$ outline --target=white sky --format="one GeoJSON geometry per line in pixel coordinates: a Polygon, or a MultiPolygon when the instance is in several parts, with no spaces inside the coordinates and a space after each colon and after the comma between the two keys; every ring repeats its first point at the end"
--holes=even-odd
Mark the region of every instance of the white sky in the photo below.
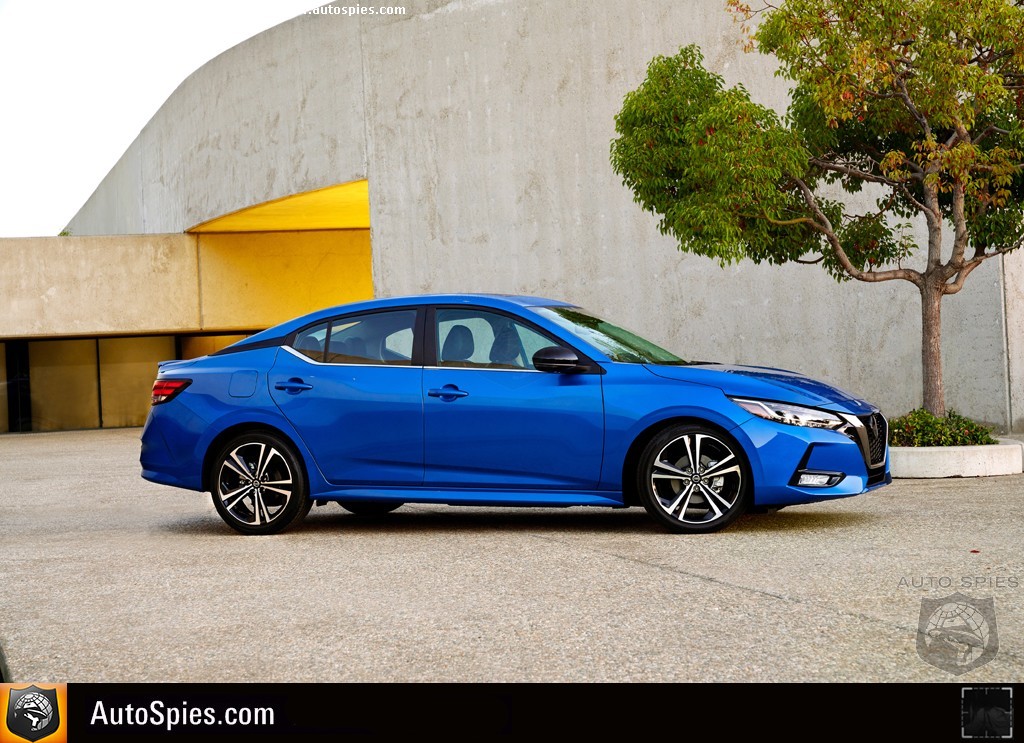
{"type": "Polygon", "coordinates": [[[69,222],[164,101],[183,80],[210,59],[250,37],[330,0],[0,0],[0,237],[55,235],[69,222]]]}

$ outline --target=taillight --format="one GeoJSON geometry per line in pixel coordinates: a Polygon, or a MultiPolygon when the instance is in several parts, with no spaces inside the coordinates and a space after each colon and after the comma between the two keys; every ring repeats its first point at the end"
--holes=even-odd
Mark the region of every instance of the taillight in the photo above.
{"type": "Polygon", "coordinates": [[[188,379],[157,379],[154,383],[152,391],[152,405],[156,405],[170,401],[189,385],[190,385],[192,380],[188,379]]]}

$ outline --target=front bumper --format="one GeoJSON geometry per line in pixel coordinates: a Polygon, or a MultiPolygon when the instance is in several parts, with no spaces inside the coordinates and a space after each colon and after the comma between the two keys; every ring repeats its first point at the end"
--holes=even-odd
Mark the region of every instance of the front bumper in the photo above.
{"type": "Polygon", "coordinates": [[[884,467],[869,470],[861,446],[842,433],[825,429],[788,425],[753,417],[732,432],[748,452],[754,452],[750,462],[755,486],[753,497],[754,505],[761,506],[795,505],[857,495],[891,483],[887,450],[884,467]],[[800,471],[837,473],[843,475],[838,482],[828,487],[803,487],[796,485],[800,471]]]}

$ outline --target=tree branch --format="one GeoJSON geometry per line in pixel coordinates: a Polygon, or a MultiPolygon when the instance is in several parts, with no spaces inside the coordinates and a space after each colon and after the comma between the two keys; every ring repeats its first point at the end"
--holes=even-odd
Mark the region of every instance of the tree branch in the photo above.
{"type": "Polygon", "coordinates": [[[871,271],[862,271],[853,265],[838,239],[832,226],[826,215],[822,212],[812,191],[802,179],[794,178],[794,182],[799,188],[808,207],[814,214],[817,219],[810,222],[811,226],[822,234],[829,243],[841,265],[848,275],[855,279],[866,282],[879,282],[898,279],[906,280],[920,287],[923,283],[923,276],[918,272],[911,269],[900,268],[877,272],[871,271]]]}
{"type": "MultiPolygon", "coordinates": [[[[877,165],[886,156],[881,151],[867,143],[861,143],[860,147],[877,165]]],[[[915,174],[923,178],[924,172],[922,167],[909,158],[904,160],[904,165],[915,174]]],[[[921,178],[914,178],[914,180],[921,180],[921,178]]]]}
{"type": "Polygon", "coordinates": [[[871,182],[884,184],[893,187],[900,185],[900,181],[894,181],[883,176],[876,175],[853,167],[830,162],[813,156],[810,160],[811,163],[823,169],[871,182]]]}
{"type": "Polygon", "coordinates": [[[924,205],[926,206],[925,215],[928,226],[928,258],[926,273],[939,268],[941,264],[942,232],[942,216],[936,187],[925,184],[924,189],[924,205]]]}
{"type": "Polygon", "coordinates": [[[1021,247],[1024,243],[1024,235],[1013,244],[1007,247],[996,250],[990,253],[976,253],[974,257],[963,265],[957,273],[954,281],[950,283],[946,283],[943,288],[943,294],[956,294],[961,290],[968,275],[986,260],[1002,255],[1006,254],[1021,247]]]}
{"type": "Polygon", "coordinates": [[[926,215],[926,218],[930,217],[931,213],[927,206],[916,198],[910,191],[905,184],[900,183],[897,186],[907,199],[917,208],[926,215]]]}
{"type": "Polygon", "coordinates": [[[921,127],[926,137],[931,137],[932,133],[930,125],[927,119],[918,109],[910,97],[905,78],[893,68],[898,97],[902,100],[909,111],[921,127]]]}
{"type": "Polygon", "coordinates": [[[769,216],[766,212],[762,211],[761,217],[770,223],[777,226],[790,226],[798,224],[814,224],[812,219],[808,217],[802,217],[785,220],[778,220],[769,216]]]}
{"type": "Polygon", "coordinates": [[[962,288],[967,276],[987,258],[993,255],[987,255],[980,258],[975,258],[968,262],[958,271],[956,280],[951,283],[946,283],[943,287],[943,295],[957,294],[962,288]]]}
{"type": "Polygon", "coordinates": [[[1009,131],[993,125],[989,125],[973,139],[973,143],[977,144],[991,134],[996,133],[1006,135],[1010,133],[1009,131]]]}
{"type": "Polygon", "coordinates": [[[962,271],[964,266],[964,256],[969,236],[967,226],[965,214],[965,190],[962,181],[957,181],[954,185],[952,203],[952,219],[954,226],[954,242],[952,256],[946,268],[946,274],[944,280],[956,273],[962,271]]]}

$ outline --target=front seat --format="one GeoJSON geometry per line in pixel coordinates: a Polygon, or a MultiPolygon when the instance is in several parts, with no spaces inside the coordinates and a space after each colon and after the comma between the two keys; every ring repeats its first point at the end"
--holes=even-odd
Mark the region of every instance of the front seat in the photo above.
{"type": "Polygon", "coordinates": [[[463,325],[454,325],[450,330],[443,344],[440,362],[441,366],[467,366],[467,362],[473,355],[475,349],[472,333],[468,327],[463,325]]]}
{"type": "Polygon", "coordinates": [[[521,351],[519,338],[514,327],[511,323],[504,326],[495,337],[489,356],[490,366],[500,368],[524,368],[519,361],[521,351]]]}

